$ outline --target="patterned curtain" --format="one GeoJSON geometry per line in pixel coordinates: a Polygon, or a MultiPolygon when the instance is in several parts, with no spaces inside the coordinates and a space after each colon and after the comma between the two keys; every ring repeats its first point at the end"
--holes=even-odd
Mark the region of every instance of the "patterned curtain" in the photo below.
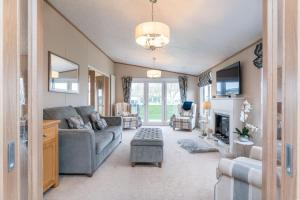
{"type": "Polygon", "coordinates": [[[185,76],[180,76],[178,77],[179,85],[180,93],[182,104],[185,100],[186,102],[187,96],[187,84],[188,78],[185,76]]]}
{"type": "Polygon", "coordinates": [[[199,79],[198,86],[201,87],[208,85],[212,83],[212,78],[211,71],[206,71],[207,72],[203,72],[201,75],[200,73],[199,79]]]}
{"type": "Polygon", "coordinates": [[[132,78],[133,77],[122,77],[122,84],[123,92],[124,102],[129,103],[130,103],[131,90],[132,78]]]}

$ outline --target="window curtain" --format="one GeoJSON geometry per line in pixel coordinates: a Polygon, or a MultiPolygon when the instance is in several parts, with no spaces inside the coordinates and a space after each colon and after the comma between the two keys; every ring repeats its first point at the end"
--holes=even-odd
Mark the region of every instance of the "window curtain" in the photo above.
{"type": "Polygon", "coordinates": [[[129,103],[130,103],[131,89],[132,81],[132,77],[128,77],[130,76],[126,77],[122,77],[122,82],[123,94],[124,102],[129,103]]]}
{"type": "Polygon", "coordinates": [[[186,101],[187,99],[187,84],[188,78],[185,76],[179,76],[178,79],[179,83],[179,87],[180,91],[181,101],[182,103],[186,101]]]}
{"type": "Polygon", "coordinates": [[[210,85],[212,82],[212,78],[211,71],[205,71],[207,72],[203,72],[201,75],[200,73],[198,85],[199,87],[203,87],[207,85],[210,85]]]}

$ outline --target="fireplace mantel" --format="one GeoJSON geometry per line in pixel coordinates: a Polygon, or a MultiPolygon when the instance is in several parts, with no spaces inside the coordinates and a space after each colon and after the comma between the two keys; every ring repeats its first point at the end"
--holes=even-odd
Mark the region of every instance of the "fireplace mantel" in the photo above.
{"type": "Polygon", "coordinates": [[[230,116],[229,117],[229,136],[230,134],[229,144],[222,143],[222,141],[218,142],[221,143],[223,147],[224,146],[225,150],[229,153],[236,153],[236,148],[234,142],[235,139],[237,139],[237,135],[234,132],[236,127],[237,128],[241,128],[242,127],[242,123],[240,121],[240,113],[242,102],[246,99],[242,98],[214,98],[212,99],[211,100],[212,108],[210,126],[213,130],[213,133],[215,133],[215,114],[217,113],[230,116]]]}

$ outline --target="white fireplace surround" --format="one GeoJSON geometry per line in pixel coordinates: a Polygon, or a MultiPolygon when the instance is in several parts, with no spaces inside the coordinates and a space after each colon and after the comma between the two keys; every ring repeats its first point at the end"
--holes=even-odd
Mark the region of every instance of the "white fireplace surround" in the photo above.
{"type": "Polygon", "coordinates": [[[229,153],[236,153],[236,148],[234,142],[237,138],[237,135],[233,132],[235,132],[235,128],[240,128],[242,127],[242,123],[240,121],[240,114],[241,106],[244,100],[244,98],[214,98],[210,100],[212,105],[211,115],[210,126],[213,130],[213,133],[215,133],[215,115],[218,114],[228,115],[229,117],[229,132],[230,136],[229,145],[224,143],[223,143],[220,139],[219,144],[223,146],[225,151],[229,153]]]}

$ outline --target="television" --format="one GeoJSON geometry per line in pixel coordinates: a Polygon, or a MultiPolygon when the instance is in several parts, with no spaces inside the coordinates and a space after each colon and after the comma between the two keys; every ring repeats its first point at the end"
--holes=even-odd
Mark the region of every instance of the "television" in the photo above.
{"type": "Polygon", "coordinates": [[[224,96],[240,95],[241,93],[241,75],[240,62],[237,62],[223,69],[216,72],[217,91],[217,95],[224,96]]]}

